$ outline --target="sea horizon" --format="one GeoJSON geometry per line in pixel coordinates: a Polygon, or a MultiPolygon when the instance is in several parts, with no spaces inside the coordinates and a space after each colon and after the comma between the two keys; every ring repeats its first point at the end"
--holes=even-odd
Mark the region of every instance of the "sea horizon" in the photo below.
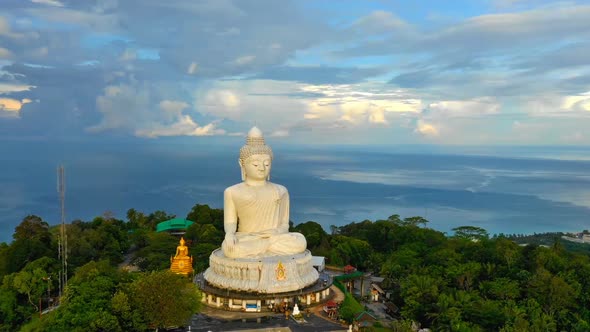
{"type": "MultiPolygon", "coordinates": [[[[402,218],[420,215],[429,220],[428,227],[446,232],[457,226],[468,225],[481,227],[492,233],[534,233],[553,231],[583,231],[590,213],[590,176],[586,171],[590,166],[590,149],[582,147],[537,147],[409,146],[298,146],[286,144],[274,144],[275,157],[270,181],[287,186],[291,197],[291,220],[296,224],[312,220],[329,230],[330,225],[340,226],[353,222],[383,219],[398,213],[402,218]]],[[[138,144],[134,143],[114,145],[103,142],[63,142],[41,146],[32,142],[26,144],[28,154],[11,154],[16,157],[2,162],[0,184],[5,189],[0,196],[1,226],[0,241],[10,242],[14,228],[29,214],[39,215],[52,226],[60,221],[56,173],[57,165],[64,164],[66,172],[66,219],[68,223],[75,219],[90,220],[110,210],[117,219],[126,219],[126,210],[133,208],[147,214],[160,209],[184,219],[194,204],[207,204],[213,208],[222,208],[223,189],[240,181],[237,153],[242,143],[229,141],[226,145],[210,147],[205,144],[191,146],[180,140],[161,141],[138,144]]],[[[24,144],[5,145],[7,155],[24,144]]]]}

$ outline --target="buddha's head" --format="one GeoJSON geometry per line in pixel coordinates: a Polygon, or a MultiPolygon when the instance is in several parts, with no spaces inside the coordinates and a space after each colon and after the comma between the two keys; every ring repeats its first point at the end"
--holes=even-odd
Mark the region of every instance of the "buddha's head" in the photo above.
{"type": "Polygon", "coordinates": [[[183,237],[181,237],[180,241],[180,245],[183,246],[185,245],[185,241],[183,237]]]}
{"type": "Polygon", "coordinates": [[[273,156],[271,148],[265,144],[265,141],[261,131],[257,127],[253,127],[249,132],[246,140],[246,144],[240,150],[239,164],[241,169],[243,182],[247,179],[258,180],[268,180],[270,176],[270,172],[273,156]]]}

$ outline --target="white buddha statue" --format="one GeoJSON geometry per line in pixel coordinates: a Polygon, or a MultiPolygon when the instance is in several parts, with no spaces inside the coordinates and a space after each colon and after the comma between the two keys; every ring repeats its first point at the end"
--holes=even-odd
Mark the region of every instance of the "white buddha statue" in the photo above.
{"type": "Polygon", "coordinates": [[[302,253],[306,250],[306,239],[301,233],[289,233],[289,195],[287,189],[283,186],[269,182],[270,173],[273,156],[271,148],[266,145],[261,131],[254,126],[248,133],[245,146],[240,149],[239,165],[241,169],[243,182],[227,188],[224,193],[224,226],[226,234],[222,246],[223,254],[229,258],[263,257],[283,255],[290,255],[302,253]]]}
{"type": "Polygon", "coordinates": [[[268,181],[273,157],[272,150],[266,145],[261,131],[254,126],[248,134],[245,145],[240,150],[239,164],[241,169],[243,182],[227,188],[224,193],[224,226],[226,234],[220,249],[214,250],[210,256],[209,267],[203,275],[208,284],[223,290],[233,290],[258,293],[275,294],[303,289],[315,283],[319,277],[317,270],[313,266],[311,253],[306,248],[306,240],[302,234],[289,232],[289,196],[286,188],[268,181]]]}

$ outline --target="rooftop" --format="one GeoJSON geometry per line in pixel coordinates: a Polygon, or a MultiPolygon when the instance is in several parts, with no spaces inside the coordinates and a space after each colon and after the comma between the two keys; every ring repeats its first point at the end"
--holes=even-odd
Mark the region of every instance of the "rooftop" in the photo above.
{"type": "Polygon", "coordinates": [[[179,218],[175,218],[166,221],[160,222],[156,227],[156,231],[159,232],[169,231],[176,230],[186,230],[189,226],[193,224],[195,222],[188,220],[179,218]]]}

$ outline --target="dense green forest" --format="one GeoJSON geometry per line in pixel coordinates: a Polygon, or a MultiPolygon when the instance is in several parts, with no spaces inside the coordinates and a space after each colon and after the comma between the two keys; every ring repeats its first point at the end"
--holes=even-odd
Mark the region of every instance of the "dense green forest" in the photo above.
{"type": "MultiPolygon", "coordinates": [[[[428,221],[421,217],[402,218],[396,214],[384,220],[367,220],[325,230],[314,220],[291,226],[291,230],[303,233],[313,254],[325,256],[329,265],[353,265],[359,269],[384,277],[383,287],[391,291],[393,301],[400,309],[398,320],[391,328],[398,331],[406,331],[413,321],[437,331],[590,331],[590,256],[582,250],[569,251],[558,236],[553,236],[549,246],[541,246],[532,241],[520,246],[515,239],[523,236],[489,236],[485,229],[469,226],[456,228],[452,237],[428,227],[428,221]]],[[[51,298],[56,296],[59,264],[57,257],[57,227],[51,227],[39,217],[29,215],[16,227],[12,243],[0,243],[0,330],[50,331],[79,330],[128,331],[177,325],[198,310],[199,291],[186,279],[167,272],[170,257],[178,243],[177,238],[168,234],[155,232],[156,223],[175,217],[162,211],[147,214],[131,209],[124,220],[118,220],[108,213],[89,221],[73,221],[68,226],[70,280],[60,307],[38,319],[39,304],[47,307],[49,285],[51,298]],[[127,272],[119,267],[124,260],[139,267],[140,272],[127,272]],[[172,294],[155,306],[151,295],[156,288],[158,294],[172,294]]],[[[223,211],[197,203],[185,217],[195,222],[185,234],[197,273],[207,268],[209,254],[223,241],[223,211]]]]}

